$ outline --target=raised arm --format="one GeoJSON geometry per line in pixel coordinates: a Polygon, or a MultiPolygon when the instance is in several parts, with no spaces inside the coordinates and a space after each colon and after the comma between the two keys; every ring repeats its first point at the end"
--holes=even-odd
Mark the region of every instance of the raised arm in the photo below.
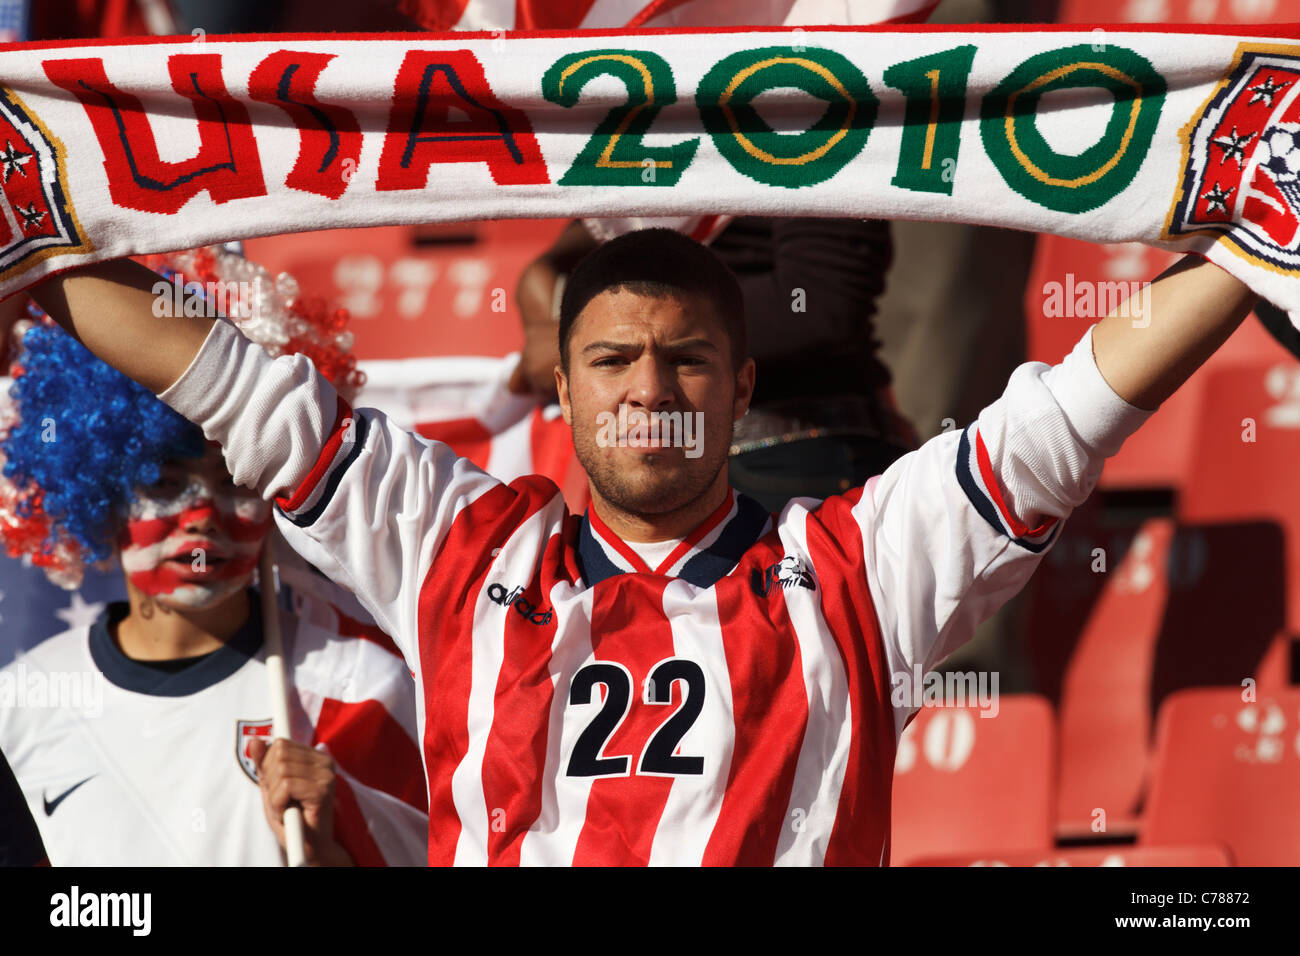
{"type": "MultiPolygon", "coordinates": [[[[965,429],[941,434],[870,481],[852,512],[864,535],[869,582],[892,674],[910,681],[913,667],[926,672],[972,637],[976,626],[1020,590],[1058,534],[1061,522],[1091,494],[1105,462],[1149,416],[1236,328],[1255,299],[1244,287],[1214,265],[1189,257],[1150,286],[1139,314],[1130,303],[1095,326],[1060,364],[1026,363],[1014,372],[1002,396],[965,429]]],[[[896,729],[900,731],[913,706],[896,707],[896,729]]]]}
{"type": "Polygon", "coordinates": [[[1246,285],[1212,263],[1189,254],[1169,269],[1129,304],[1101,321],[1093,331],[1093,350],[1098,369],[1116,394],[1134,406],[1154,410],[1221,346],[1251,310],[1258,298],[1246,285]]]}
{"type": "Polygon", "coordinates": [[[182,375],[200,349],[214,320],[204,317],[155,315],[156,284],[163,281],[155,272],[129,259],[81,267],[52,277],[31,289],[30,294],[50,317],[106,363],[158,394],[182,375]]]}
{"type": "Polygon", "coordinates": [[[154,315],[154,273],[127,260],[78,270],[49,280],[35,294],[43,308],[101,359],[156,392],[161,400],[201,427],[206,437],[219,443],[234,481],[277,503],[276,523],[293,549],[353,593],[404,652],[412,671],[418,669],[415,647],[420,587],[456,516],[471,502],[499,484],[441,443],[427,441],[394,425],[380,411],[351,408],[303,354],[272,357],[226,321],[154,315]]]}

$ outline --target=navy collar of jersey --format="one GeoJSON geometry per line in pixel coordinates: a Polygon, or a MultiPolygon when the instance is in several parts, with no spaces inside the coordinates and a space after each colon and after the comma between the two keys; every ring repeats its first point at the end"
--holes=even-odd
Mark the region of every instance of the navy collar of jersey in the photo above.
{"type": "Polygon", "coordinates": [[[167,672],[127,657],[112,638],[109,630],[129,614],[129,605],[125,602],[111,602],[89,630],[89,649],[95,665],[111,683],[128,691],[164,697],[181,697],[196,693],[220,682],[233,674],[258,652],[262,644],[262,625],[257,592],[249,588],[249,598],[252,611],[242,627],[222,647],[197,659],[190,665],[176,672],[167,672]]]}
{"type": "MultiPolygon", "coordinates": [[[[675,576],[703,589],[711,587],[733,570],[745,552],[757,542],[767,527],[771,516],[759,502],[737,491],[735,512],[715,540],[705,548],[695,550],[675,576]]],[[[590,508],[582,518],[578,536],[577,559],[582,579],[591,587],[617,574],[633,572],[614,563],[598,540],[592,526],[590,508]]]]}

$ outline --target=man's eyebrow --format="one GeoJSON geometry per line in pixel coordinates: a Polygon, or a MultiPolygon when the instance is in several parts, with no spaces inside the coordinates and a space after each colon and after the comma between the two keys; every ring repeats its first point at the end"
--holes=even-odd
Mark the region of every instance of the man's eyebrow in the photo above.
{"type": "MultiPolygon", "coordinates": [[[[718,352],[718,346],[706,337],[701,336],[668,343],[658,350],[664,352],[681,351],[689,349],[701,349],[718,352]]],[[[644,347],[639,343],[624,343],[609,341],[598,341],[589,344],[582,349],[582,354],[598,351],[613,351],[618,352],[639,351],[644,347]]]]}
{"type": "Polygon", "coordinates": [[[591,352],[608,350],[617,352],[638,350],[641,346],[633,343],[622,343],[602,340],[590,343],[582,349],[582,354],[586,354],[591,352]]]}
{"type": "Polygon", "coordinates": [[[715,352],[719,351],[718,346],[706,337],[700,336],[668,343],[664,346],[661,351],[680,351],[692,349],[701,349],[715,352]]]}

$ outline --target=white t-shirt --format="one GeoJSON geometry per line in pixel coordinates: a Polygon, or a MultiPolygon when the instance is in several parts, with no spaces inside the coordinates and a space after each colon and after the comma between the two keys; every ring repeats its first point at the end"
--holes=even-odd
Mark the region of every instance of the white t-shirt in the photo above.
{"type": "MultiPolygon", "coordinates": [[[[45,640],[0,671],[0,746],[11,764],[42,835],[52,865],[284,865],[284,855],[267,822],[247,746],[252,737],[269,735],[271,710],[260,618],[257,610],[230,643],[173,674],[130,659],[115,645],[107,624],[126,615],[125,603],[111,605],[94,625],[75,628],[45,640]]],[[[335,835],[359,864],[421,865],[425,860],[427,818],[423,777],[415,737],[415,704],[410,676],[399,657],[372,640],[338,634],[340,617],[330,606],[299,599],[300,617],[281,610],[293,739],[332,753],[336,766],[335,835]]]]}

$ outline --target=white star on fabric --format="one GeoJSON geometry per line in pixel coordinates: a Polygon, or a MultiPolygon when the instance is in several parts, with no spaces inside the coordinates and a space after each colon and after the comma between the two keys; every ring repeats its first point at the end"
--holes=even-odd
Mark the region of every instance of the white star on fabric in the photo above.
{"type": "Polygon", "coordinates": [[[97,620],[103,610],[105,605],[101,602],[86,603],[79,592],[74,592],[71,596],[71,603],[67,608],[54,611],[55,616],[61,619],[71,628],[91,625],[97,620]]]}
{"type": "Polygon", "coordinates": [[[21,205],[16,204],[13,208],[22,217],[24,230],[28,228],[38,228],[41,224],[41,220],[45,217],[46,213],[35,208],[35,203],[31,202],[25,210],[21,205]]]}
{"type": "Polygon", "coordinates": [[[1213,212],[1217,209],[1223,212],[1228,212],[1227,201],[1231,194],[1236,189],[1234,187],[1224,191],[1218,182],[1216,181],[1213,189],[1204,193],[1202,197],[1207,202],[1207,212],[1213,212]]]}
{"type": "Polygon", "coordinates": [[[1252,95],[1249,101],[1248,106],[1264,99],[1267,106],[1272,106],[1276,95],[1290,85],[1290,83],[1275,84],[1273,75],[1269,74],[1264,82],[1249,88],[1252,95]]]}
{"type": "Polygon", "coordinates": [[[33,158],[33,154],[16,151],[10,140],[6,140],[6,149],[0,153],[0,163],[4,165],[3,176],[4,182],[8,182],[15,171],[26,177],[27,174],[23,166],[33,158]]]}
{"type": "Polygon", "coordinates": [[[1219,146],[1223,151],[1220,161],[1220,166],[1230,157],[1236,159],[1239,169],[1244,168],[1244,148],[1257,134],[1249,133],[1239,136],[1235,125],[1231,132],[1222,137],[1211,140],[1212,145],[1219,146]]]}

